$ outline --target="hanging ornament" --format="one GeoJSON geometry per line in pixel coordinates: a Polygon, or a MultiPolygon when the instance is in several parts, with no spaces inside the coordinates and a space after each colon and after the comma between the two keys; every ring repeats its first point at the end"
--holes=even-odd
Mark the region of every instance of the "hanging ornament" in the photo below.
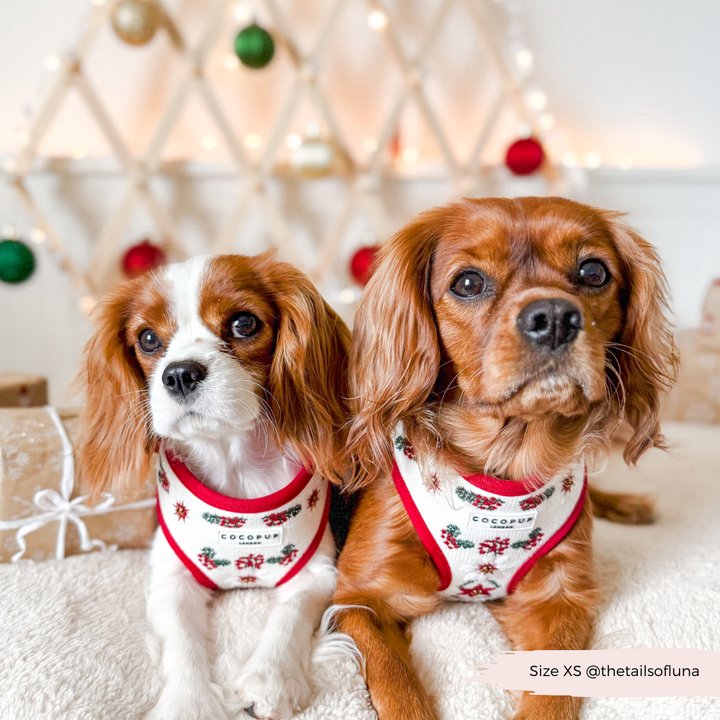
{"type": "Polygon", "coordinates": [[[401,135],[399,127],[395,132],[390,141],[389,145],[390,155],[392,160],[395,161],[400,157],[402,148],[402,142],[401,135]]]}
{"type": "Polygon", "coordinates": [[[122,259],[122,269],[124,274],[131,279],[135,278],[150,270],[153,270],[166,264],[166,256],[163,250],[146,239],[128,249],[122,259]]]}
{"type": "Polygon", "coordinates": [[[290,166],[305,178],[318,178],[329,174],[332,170],[335,159],[335,151],[331,144],[323,140],[317,135],[308,133],[308,137],[304,138],[299,147],[293,149],[290,154],[290,166]]]}
{"type": "Polygon", "coordinates": [[[242,63],[250,69],[261,69],[270,63],[274,54],[275,47],[273,39],[269,32],[255,23],[254,23],[239,32],[235,40],[235,52],[242,63]]]}
{"type": "Polygon", "coordinates": [[[139,46],[149,43],[163,23],[163,11],[160,5],[154,0],[122,0],[115,9],[112,16],[112,24],[116,33],[122,40],[130,45],[139,46]]]}
{"type": "Polygon", "coordinates": [[[520,139],[511,144],[507,151],[506,158],[506,165],[511,172],[520,176],[532,174],[542,165],[544,158],[544,152],[541,144],[537,139],[530,137],[531,138],[520,139]]]}
{"type": "Polygon", "coordinates": [[[372,273],[372,267],[377,254],[381,246],[363,246],[356,251],[353,255],[350,262],[350,272],[354,280],[361,286],[365,286],[369,280],[372,273]]]}
{"type": "Polygon", "coordinates": [[[17,284],[25,281],[33,274],[35,267],[35,258],[33,253],[29,246],[19,240],[11,239],[3,239],[0,243],[0,280],[7,283],[17,284]]]}

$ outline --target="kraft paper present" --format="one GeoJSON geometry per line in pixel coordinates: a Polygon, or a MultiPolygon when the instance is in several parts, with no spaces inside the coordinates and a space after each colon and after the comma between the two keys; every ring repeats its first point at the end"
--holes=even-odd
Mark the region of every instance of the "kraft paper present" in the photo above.
{"type": "Polygon", "coordinates": [[[700,332],[698,336],[699,344],[706,348],[720,351],[720,278],[717,278],[711,285],[707,293],[703,307],[700,332]]]}
{"type": "Polygon", "coordinates": [[[48,404],[48,393],[47,382],[44,377],[11,372],[1,372],[0,377],[0,407],[41,407],[48,404]]]}
{"type": "Polygon", "coordinates": [[[77,409],[31,408],[23,409],[0,409],[0,562],[9,562],[12,558],[41,560],[75,554],[84,550],[109,546],[121,548],[140,548],[149,546],[156,524],[154,489],[155,467],[151,472],[140,494],[132,497],[104,496],[92,503],[73,468],[72,444],[77,438],[79,414],[77,409]],[[61,423],[66,439],[59,431],[57,423],[61,423]]]}
{"type": "Polygon", "coordinates": [[[662,420],[670,420],[720,424],[720,347],[716,348],[703,342],[701,331],[686,331],[679,334],[676,339],[680,352],[680,369],[677,383],[668,396],[663,397],[662,410],[662,420]]]}

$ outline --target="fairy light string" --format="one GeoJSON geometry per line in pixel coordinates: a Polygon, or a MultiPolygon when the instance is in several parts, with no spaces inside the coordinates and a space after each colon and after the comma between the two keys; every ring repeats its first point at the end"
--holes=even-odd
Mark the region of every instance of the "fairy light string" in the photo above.
{"type": "MultiPolygon", "coordinates": [[[[408,177],[423,161],[419,148],[410,146],[388,153],[401,130],[403,109],[414,102],[439,150],[452,197],[479,192],[489,143],[508,105],[520,120],[517,136],[535,135],[565,162],[569,156],[562,147],[547,96],[534,77],[535,58],[523,31],[520,0],[442,0],[427,27],[414,56],[405,51],[385,0],[351,0],[363,4],[367,24],[386,44],[403,77],[378,130],[361,141],[363,154],[351,146],[335,114],[336,101],[319,80],[326,63],[333,62],[326,51],[350,2],[335,0],[329,4],[311,49],[302,51],[292,24],[276,0],[255,0],[251,3],[215,0],[210,4],[199,40],[191,47],[168,6],[157,3],[162,9],[162,31],[166,32],[172,49],[183,62],[183,71],[172,92],[145,153],[134,154],[123,140],[112,117],[86,79],[83,62],[104,27],[111,23],[117,3],[106,0],[92,0],[90,12],[68,51],[46,57],[43,83],[49,85],[39,106],[18,133],[19,151],[4,162],[5,175],[28,219],[30,240],[49,254],[70,277],[80,310],[88,313],[113,280],[130,213],[139,203],[146,205],[164,249],[178,259],[187,254],[173,217],[157,196],[151,181],[163,172],[162,154],[191,94],[201,102],[216,125],[212,132],[202,131],[196,148],[211,152],[221,140],[229,149],[234,177],[243,181],[219,231],[208,243],[210,252],[236,251],[237,232],[250,212],[261,211],[270,244],[286,259],[309,271],[318,282],[337,269],[338,259],[361,238],[349,237],[354,217],[361,214],[375,243],[383,243],[395,230],[381,190],[386,176],[408,177]],[[125,179],[125,191],[103,226],[86,269],[78,266],[68,253],[66,243],[42,211],[28,186],[28,179],[39,167],[45,172],[62,172],[67,165],[44,163],[38,148],[58,115],[64,96],[74,88],[104,135],[125,179]],[[294,81],[273,123],[261,134],[253,130],[238,137],[206,74],[211,52],[229,26],[239,28],[253,21],[268,25],[277,47],[288,55],[294,81]],[[440,122],[427,90],[428,67],[424,60],[437,44],[444,20],[457,9],[464,12],[502,83],[468,156],[459,158],[440,122]],[[322,131],[320,139],[344,162],[327,170],[340,173],[348,189],[335,221],[318,241],[314,266],[299,252],[293,240],[292,224],[271,185],[288,172],[277,163],[280,149],[293,154],[307,140],[293,123],[304,100],[312,107],[322,131]]],[[[220,64],[228,72],[240,72],[240,64],[229,47],[220,64]]],[[[358,294],[341,287],[336,300],[354,304],[358,294]]],[[[86,155],[86,147],[68,147],[66,157],[78,161],[86,155]]],[[[596,166],[601,160],[593,156],[587,163],[596,166]]]]}

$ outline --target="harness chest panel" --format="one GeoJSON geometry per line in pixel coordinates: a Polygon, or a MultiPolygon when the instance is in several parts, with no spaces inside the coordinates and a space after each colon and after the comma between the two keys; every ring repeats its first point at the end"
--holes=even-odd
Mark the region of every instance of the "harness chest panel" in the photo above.
{"type": "Polygon", "coordinates": [[[423,473],[414,451],[400,426],[393,437],[394,453],[393,480],[418,535],[432,558],[440,576],[439,593],[452,600],[494,600],[512,593],[519,581],[537,561],[566,536],[579,516],[585,500],[587,481],[584,459],[580,458],[570,467],[541,486],[532,480],[509,481],[482,475],[464,477],[446,468],[425,468],[423,473]]]}
{"type": "Polygon", "coordinates": [[[246,500],[228,497],[212,491],[195,477],[182,462],[161,447],[158,468],[157,506],[159,523],[171,547],[197,580],[206,587],[228,589],[242,587],[275,587],[287,581],[299,571],[313,555],[321,540],[328,521],[330,502],[329,483],[322,477],[302,469],[291,483],[276,493],[261,498],[246,500]]]}

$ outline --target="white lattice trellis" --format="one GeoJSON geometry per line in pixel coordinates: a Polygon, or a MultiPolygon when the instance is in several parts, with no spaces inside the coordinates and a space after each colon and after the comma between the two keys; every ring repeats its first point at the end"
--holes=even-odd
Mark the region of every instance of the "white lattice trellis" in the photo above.
{"type": "MultiPolygon", "coordinates": [[[[191,47],[169,12],[164,9],[164,25],[173,49],[183,61],[183,70],[145,152],[133,154],[116,127],[111,116],[88,81],[83,64],[101,29],[109,22],[117,3],[95,0],[86,28],[71,52],[61,59],[49,93],[35,116],[24,144],[11,167],[12,184],[35,225],[47,236],[48,245],[71,276],[85,310],[112,283],[126,220],[137,203],[145,203],[167,248],[180,258],[187,253],[172,216],[152,191],[151,181],[162,169],[162,153],[190,95],[194,93],[208,111],[229,151],[235,175],[242,180],[240,192],[208,250],[215,252],[242,251],[236,245],[237,230],[252,207],[261,209],[269,241],[284,258],[299,265],[319,279],[332,270],[353,218],[360,212],[378,240],[384,241],[393,231],[380,190],[384,179],[395,171],[386,149],[396,135],[404,108],[414,102],[439,148],[454,197],[478,193],[488,142],[508,106],[535,136],[542,138],[546,130],[538,120],[543,102],[533,108],[527,101],[527,76],[511,65],[503,36],[497,32],[497,1],[483,0],[441,0],[414,53],[408,54],[389,16],[388,0],[332,0],[310,51],[302,52],[290,22],[276,0],[257,0],[256,6],[271,20],[273,35],[288,51],[295,80],[267,135],[260,158],[251,160],[206,75],[208,59],[233,9],[232,0],[208,0],[207,20],[198,40],[191,47]],[[37,159],[39,145],[56,118],[65,95],[72,87],[78,91],[118,160],[127,182],[122,198],[105,223],[87,268],[77,268],[64,250],[64,240],[54,231],[52,220],[43,214],[26,183],[37,159]],[[376,15],[402,80],[377,133],[375,147],[363,162],[358,161],[335,115],[334,100],[319,79],[328,60],[327,48],[344,10],[359,2],[376,15]],[[324,236],[317,239],[318,253],[313,268],[295,252],[289,220],[267,187],[279,170],[276,157],[302,101],[308,100],[327,128],[327,140],[344,157],[348,186],[344,205],[324,236]],[[501,85],[478,124],[472,151],[464,158],[458,157],[428,95],[426,61],[450,12],[463,11],[501,85]]],[[[552,173],[552,163],[546,163],[546,172],[552,173]]]]}

